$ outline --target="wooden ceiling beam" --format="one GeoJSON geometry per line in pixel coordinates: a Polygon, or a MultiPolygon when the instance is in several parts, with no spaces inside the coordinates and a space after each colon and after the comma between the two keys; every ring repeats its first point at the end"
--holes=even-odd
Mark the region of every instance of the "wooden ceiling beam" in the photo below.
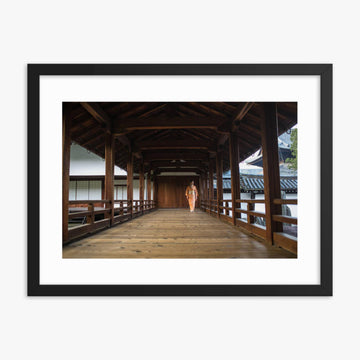
{"type": "MultiPolygon", "coordinates": [[[[107,133],[111,133],[112,127],[112,121],[105,111],[102,108],[98,103],[94,102],[81,102],[80,104],[82,105],[84,109],[86,109],[101,126],[106,132],[107,133]]],[[[129,147],[127,148],[131,149],[130,143],[128,139],[124,134],[117,136],[117,138],[123,145],[129,147]]]]}
{"type": "Polygon", "coordinates": [[[246,136],[249,136],[258,139],[260,139],[261,133],[260,134],[260,129],[253,126],[249,124],[243,122],[242,121],[237,130],[237,132],[242,133],[244,132],[246,136]]]}
{"type": "Polygon", "coordinates": [[[201,171],[199,170],[201,169],[193,167],[195,168],[156,168],[156,169],[158,173],[167,172],[193,172],[197,173],[201,171]]]}
{"type": "Polygon", "coordinates": [[[140,150],[144,151],[151,150],[206,150],[210,152],[216,152],[216,148],[215,147],[196,145],[166,145],[160,144],[158,145],[140,146],[140,150]]]}
{"type": "Polygon", "coordinates": [[[179,160],[175,162],[172,161],[174,160],[158,160],[154,161],[151,161],[151,165],[155,167],[175,167],[179,166],[192,167],[199,167],[197,168],[204,166],[206,163],[206,161],[196,160],[187,160],[184,162],[180,162],[179,160]]]}
{"type": "Polygon", "coordinates": [[[128,103],[130,105],[130,109],[125,112],[120,112],[118,116],[114,118],[114,121],[121,121],[127,118],[129,118],[135,116],[140,116],[142,113],[147,111],[149,106],[150,105],[155,104],[157,103],[146,102],[144,103],[138,103],[134,104],[128,103]]]}
{"type": "Polygon", "coordinates": [[[170,160],[199,160],[208,161],[209,157],[208,153],[207,152],[193,151],[189,152],[189,151],[156,151],[154,152],[145,152],[143,153],[144,161],[170,160]]]}
{"type": "Polygon", "coordinates": [[[227,131],[231,131],[234,132],[240,124],[241,122],[249,112],[254,105],[256,103],[252,102],[242,102],[238,104],[238,105],[235,113],[231,119],[223,123],[223,124],[219,129],[227,131]]]}
{"type": "Polygon", "coordinates": [[[224,113],[217,110],[208,105],[212,103],[202,103],[198,102],[200,103],[191,103],[195,108],[197,107],[201,109],[206,113],[212,115],[210,116],[214,116],[214,115],[226,120],[227,118],[227,117],[224,113]]]}
{"type": "Polygon", "coordinates": [[[98,103],[94,102],[80,102],[80,103],[84,109],[88,111],[93,117],[102,127],[107,133],[111,133],[111,120],[107,114],[101,107],[98,103]]]}
{"type": "Polygon", "coordinates": [[[89,126],[84,128],[78,129],[71,129],[71,139],[82,139],[87,140],[92,138],[92,137],[103,133],[99,128],[97,124],[92,125],[94,126],[89,126]]]}
{"type": "Polygon", "coordinates": [[[154,108],[147,111],[138,116],[139,119],[149,117],[147,116],[153,115],[153,114],[158,112],[163,109],[167,106],[167,103],[166,103],[159,105],[154,108]]]}
{"type": "Polygon", "coordinates": [[[200,117],[206,118],[206,115],[205,115],[201,112],[194,110],[193,108],[186,105],[188,103],[178,104],[178,110],[186,116],[187,116],[190,114],[191,116],[200,117]]]}
{"type": "Polygon", "coordinates": [[[217,130],[219,123],[219,118],[194,118],[190,117],[186,118],[180,117],[169,118],[165,116],[160,116],[147,119],[136,118],[120,120],[113,120],[113,133],[118,135],[129,131],[142,130],[153,130],[186,129],[208,129],[217,130]]]}
{"type": "Polygon", "coordinates": [[[192,139],[193,138],[178,139],[174,138],[170,138],[165,140],[159,141],[151,141],[153,140],[139,142],[134,144],[134,148],[141,150],[188,150],[201,150],[216,151],[216,145],[214,142],[192,139]]]}

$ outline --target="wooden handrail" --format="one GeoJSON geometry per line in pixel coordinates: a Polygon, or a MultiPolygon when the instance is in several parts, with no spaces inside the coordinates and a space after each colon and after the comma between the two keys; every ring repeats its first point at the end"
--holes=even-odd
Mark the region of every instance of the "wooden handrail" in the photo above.
{"type": "Polygon", "coordinates": [[[296,199],[274,199],[273,202],[275,204],[292,204],[296,205],[298,204],[298,200],[296,199]]]}
{"type": "MultiPolygon", "coordinates": [[[[218,218],[231,223],[234,224],[234,220],[233,217],[235,217],[235,224],[264,239],[266,238],[266,225],[262,226],[256,223],[255,218],[266,218],[265,212],[255,211],[255,204],[265,204],[265,199],[235,199],[236,207],[234,212],[230,217],[230,213],[233,209],[228,205],[233,201],[230,199],[222,199],[218,200],[212,199],[201,199],[200,201],[201,209],[211,214],[217,214],[218,218]],[[238,213],[247,215],[247,219],[243,219],[239,217],[238,213]],[[244,203],[247,204],[246,210],[241,208],[240,204],[244,203]]],[[[283,247],[288,250],[296,253],[296,237],[283,233],[275,232],[273,233],[274,239],[274,243],[279,246],[283,247]]],[[[297,218],[283,215],[273,215],[272,217],[273,221],[297,225],[297,218]]],[[[279,204],[292,204],[297,205],[297,199],[274,199],[272,203],[279,204]]]]}
{"type": "Polygon", "coordinates": [[[68,218],[69,219],[77,218],[80,217],[84,217],[92,214],[92,212],[90,211],[80,211],[78,212],[73,212],[69,213],[68,218]]]}
{"type": "Polygon", "coordinates": [[[103,204],[111,203],[111,201],[109,200],[70,200],[69,203],[69,205],[84,204],[104,203],[103,204]]]}
{"type": "Polygon", "coordinates": [[[298,221],[299,220],[295,217],[293,217],[282,215],[274,215],[273,214],[272,219],[277,222],[293,224],[297,225],[298,221]]]}
{"type": "Polygon", "coordinates": [[[237,209],[236,207],[235,212],[240,213],[242,213],[253,216],[260,217],[264,218],[265,217],[265,213],[261,212],[252,211],[250,210],[246,210],[238,208],[237,209]]]}
{"type": "Polygon", "coordinates": [[[82,224],[68,229],[69,237],[70,241],[80,237],[102,229],[107,228],[133,218],[133,214],[140,215],[144,214],[146,211],[155,209],[156,205],[156,201],[152,200],[114,200],[113,202],[109,200],[71,200],[68,205],[75,205],[82,204],[87,205],[88,209],[84,208],[84,211],[75,211],[69,212],[74,208],[69,208],[68,216],[68,220],[81,217],[86,218],[86,224],[82,224]],[[113,209],[108,207],[104,208],[100,207],[95,210],[94,204],[120,204],[120,206],[113,209]],[[95,215],[104,213],[104,219],[95,221],[95,215]]]}

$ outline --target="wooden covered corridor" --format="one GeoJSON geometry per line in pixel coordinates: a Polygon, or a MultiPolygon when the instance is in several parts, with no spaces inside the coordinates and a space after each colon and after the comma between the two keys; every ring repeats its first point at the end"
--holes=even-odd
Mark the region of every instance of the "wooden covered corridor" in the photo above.
{"type": "Polygon", "coordinates": [[[185,209],[160,209],[126,223],[92,235],[84,239],[70,244],[63,249],[63,258],[291,258],[296,256],[283,249],[272,246],[242,230],[220,221],[202,211],[191,213],[185,209]]]}
{"type": "Polygon", "coordinates": [[[80,102],[63,104],[63,241],[65,257],[120,257],[168,257],[214,257],[292,257],[297,255],[297,239],[283,232],[283,224],[297,224],[297,218],[283,215],[282,204],[297,204],[297,200],[281,199],[278,148],[278,137],[297,123],[297,103],[289,102],[169,102],[165,103],[139,102],[80,102]],[[105,160],[105,180],[101,199],[69,201],[69,177],[71,141],[98,155],[105,160]],[[241,198],[239,163],[261,147],[263,152],[264,200],[246,200],[241,198]],[[187,184],[191,176],[199,190],[198,211],[190,217],[186,211],[161,211],[162,208],[184,208],[185,180],[187,184]],[[127,171],[127,198],[120,200],[114,199],[114,169],[115,165],[127,171]],[[166,236],[167,222],[176,224],[178,218],[186,230],[190,224],[197,237],[186,237],[188,245],[181,242],[181,226],[174,226],[166,236]],[[222,191],[222,172],[231,170],[231,199],[224,199],[222,191]],[[81,226],[69,227],[69,220],[81,216],[86,220],[81,226]],[[134,173],[139,175],[139,198],[134,199],[134,173]],[[257,226],[255,218],[262,218],[266,226],[257,226]],[[256,203],[264,204],[265,212],[256,210],[256,203]],[[128,239],[126,252],[122,242],[128,239]],[[250,234],[262,239],[261,244],[250,234]],[[175,246],[175,239],[180,239],[179,246],[175,246]],[[217,192],[214,191],[214,180],[217,184],[217,192]],[[193,255],[189,249],[197,249],[193,255]],[[85,240],[73,242],[87,236],[85,240]]]}

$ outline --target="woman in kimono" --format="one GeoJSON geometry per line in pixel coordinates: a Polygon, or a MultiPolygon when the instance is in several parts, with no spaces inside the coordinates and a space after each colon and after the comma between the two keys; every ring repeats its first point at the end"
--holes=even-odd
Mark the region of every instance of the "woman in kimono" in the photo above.
{"type": "Polygon", "coordinates": [[[189,203],[190,211],[190,212],[194,212],[195,207],[195,203],[198,197],[198,192],[196,186],[194,185],[194,181],[191,181],[190,185],[186,188],[186,190],[185,195],[189,203]]]}

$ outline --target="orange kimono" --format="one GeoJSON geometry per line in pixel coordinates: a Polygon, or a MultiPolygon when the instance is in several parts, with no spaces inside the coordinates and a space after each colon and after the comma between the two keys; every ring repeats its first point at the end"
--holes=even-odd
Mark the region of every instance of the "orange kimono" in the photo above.
{"type": "Polygon", "coordinates": [[[190,187],[192,186],[188,186],[186,189],[185,195],[187,198],[189,203],[190,211],[193,212],[195,208],[195,203],[198,196],[198,192],[196,188],[196,186],[190,187]]]}

